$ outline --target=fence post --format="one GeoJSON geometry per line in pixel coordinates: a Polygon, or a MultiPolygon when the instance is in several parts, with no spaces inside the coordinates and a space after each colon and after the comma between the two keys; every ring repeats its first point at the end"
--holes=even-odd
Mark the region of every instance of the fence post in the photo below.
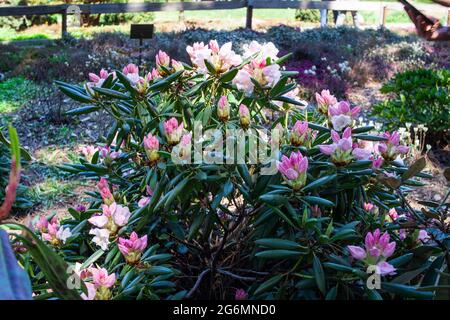
{"type": "Polygon", "coordinates": [[[253,0],[247,0],[247,5],[246,22],[246,28],[248,29],[252,29],[252,25],[253,9],[253,0]]]}
{"type": "Polygon", "coordinates": [[[387,15],[387,13],[388,9],[386,5],[383,6],[382,17],[382,26],[385,27],[386,27],[387,15]]]}
{"type": "Polygon", "coordinates": [[[66,38],[67,36],[67,13],[65,9],[62,13],[62,29],[61,36],[62,38],[66,38]]]}

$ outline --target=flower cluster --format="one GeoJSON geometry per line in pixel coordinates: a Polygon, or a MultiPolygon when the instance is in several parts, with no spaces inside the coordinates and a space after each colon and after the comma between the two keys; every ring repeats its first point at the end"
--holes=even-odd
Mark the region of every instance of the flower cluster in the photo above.
{"type": "Polygon", "coordinates": [[[147,157],[151,163],[156,163],[159,159],[160,156],[158,150],[159,152],[159,141],[157,137],[152,135],[150,132],[149,134],[144,137],[143,141],[144,147],[147,157]]]}
{"type": "Polygon", "coordinates": [[[328,115],[328,108],[334,105],[338,102],[337,101],[336,97],[332,95],[331,94],[329,90],[322,90],[321,93],[316,93],[315,96],[317,104],[318,110],[320,112],[323,114],[328,115]]]}
{"type": "Polygon", "coordinates": [[[283,154],[281,162],[277,162],[277,167],[279,171],[283,176],[284,179],[293,190],[299,190],[305,185],[307,176],[308,162],[308,158],[303,156],[300,152],[292,152],[289,158],[283,154]]]}
{"type": "Polygon", "coordinates": [[[172,117],[164,123],[164,128],[167,140],[170,145],[174,145],[179,143],[182,135],[184,126],[182,122],[179,125],[176,118],[172,117]]]}
{"type": "Polygon", "coordinates": [[[114,236],[118,233],[119,229],[127,224],[131,214],[129,208],[116,203],[109,189],[107,180],[102,177],[98,186],[104,202],[106,203],[102,205],[102,213],[94,215],[88,219],[89,223],[96,227],[91,229],[88,233],[94,236],[92,240],[95,243],[104,250],[107,250],[110,241],[110,237],[114,236]]]}
{"type": "Polygon", "coordinates": [[[381,234],[381,230],[377,229],[372,233],[368,232],[365,238],[365,248],[357,246],[349,246],[347,247],[352,257],[356,259],[356,260],[360,260],[366,263],[366,265],[375,265],[377,269],[377,273],[381,275],[387,275],[395,273],[395,267],[385,261],[394,253],[396,246],[396,241],[390,242],[390,235],[386,232],[381,234]]]}
{"type": "Polygon", "coordinates": [[[49,221],[45,216],[41,216],[39,220],[36,222],[35,227],[41,234],[42,238],[47,241],[53,245],[58,246],[64,244],[68,238],[69,238],[73,235],[68,227],[60,226],[60,224],[57,217],[55,216],[49,221]]]}
{"type": "Polygon", "coordinates": [[[212,40],[206,45],[202,42],[197,42],[192,45],[187,47],[186,50],[190,57],[192,64],[202,73],[208,73],[208,68],[206,63],[213,67],[215,72],[220,74],[226,72],[231,68],[238,65],[242,62],[242,58],[233,51],[231,42],[225,43],[221,48],[216,40],[212,40]]]}
{"type": "Polygon", "coordinates": [[[357,117],[360,111],[360,107],[351,108],[349,103],[346,101],[342,101],[334,105],[329,106],[328,110],[329,120],[331,123],[333,128],[337,131],[341,131],[347,127],[353,127],[354,121],[357,117]]]}
{"type": "Polygon", "coordinates": [[[290,141],[293,146],[309,146],[311,140],[315,135],[313,130],[309,129],[307,121],[299,121],[298,119],[291,130],[290,135],[290,141]]]}
{"type": "Polygon", "coordinates": [[[116,281],[116,275],[113,273],[109,274],[107,270],[103,268],[90,267],[86,269],[80,270],[81,264],[76,264],[75,268],[75,272],[77,273],[81,280],[83,280],[87,290],[87,294],[82,293],[81,296],[84,300],[110,300],[112,296],[111,288],[113,287],[116,281]]]}
{"type": "Polygon", "coordinates": [[[381,135],[388,140],[385,142],[380,142],[378,145],[378,149],[382,157],[387,161],[392,161],[396,159],[399,155],[403,155],[409,153],[409,147],[400,144],[400,136],[398,132],[393,132],[391,135],[388,131],[381,135]]]}
{"type": "Polygon", "coordinates": [[[132,232],[129,239],[127,239],[120,237],[118,240],[118,248],[125,258],[127,263],[133,265],[139,263],[143,251],[147,246],[147,234],[140,238],[135,232],[132,232]]]}

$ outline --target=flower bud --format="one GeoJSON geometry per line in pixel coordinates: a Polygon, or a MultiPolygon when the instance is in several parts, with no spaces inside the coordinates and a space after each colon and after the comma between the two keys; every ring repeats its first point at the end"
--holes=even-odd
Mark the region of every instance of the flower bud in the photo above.
{"type": "Polygon", "coordinates": [[[147,235],[142,236],[140,239],[134,230],[131,234],[129,239],[121,238],[121,236],[118,240],[118,246],[120,251],[124,256],[128,264],[134,265],[139,263],[142,253],[147,245],[147,235]]]}
{"type": "Polygon", "coordinates": [[[239,107],[239,111],[240,123],[243,128],[246,129],[249,127],[251,119],[249,109],[243,104],[242,103],[239,107]]]}
{"type": "Polygon", "coordinates": [[[158,154],[159,148],[159,142],[156,136],[153,136],[153,135],[149,133],[148,135],[144,137],[144,148],[146,152],[148,158],[151,163],[156,163],[159,159],[159,152],[158,154]]]}
{"type": "Polygon", "coordinates": [[[183,130],[183,124],[182,122],[179,126],[176,118],[172,117],[171,119],[167,120],[164,124],[164,128],[167,140],[170,145],[174,145],[179,143],[180,141],[183,130]]]}
{"type": "Polygon", "coordinates": [[[218,103],[217,112],[218,116],[221,121],[225,122],[229,119],[230,113],[230,107],[226,96],[221,96],[218,103]]]}

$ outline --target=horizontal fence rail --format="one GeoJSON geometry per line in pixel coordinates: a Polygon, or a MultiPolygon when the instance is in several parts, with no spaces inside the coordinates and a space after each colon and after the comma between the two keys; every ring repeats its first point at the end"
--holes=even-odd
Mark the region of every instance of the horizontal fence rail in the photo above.
{"type": "MultiPolygon", "coordinates": [[[[395,2],[343,1],[307,1],[281,0],[277,1],[265,0],[232,0],[228,1],[211,1],[189,2],[143,3],[131,3],[75,4],[48,5],[28,6],[4,6],[0,7],[0,16],[46,15],[53,14],[62,14],[62,32],[64,37],[67,30],[67,15],[74,13],[72,9],[76,6],[79,14],[100,14],[123,13],[133,13],[163,11],[217,10],[225,10],[247,8],[246,27],[251,29],[252,23],[253,9],[323,9],[349,11],[375,11],[380,12],[380,25],[385,25],[387,12],[403,10],[403,5],[395,2]]],[[[435,13],[450,12],[447,8],[434,4],[413,4],[420,10],[430,13],[435,13]]]]}

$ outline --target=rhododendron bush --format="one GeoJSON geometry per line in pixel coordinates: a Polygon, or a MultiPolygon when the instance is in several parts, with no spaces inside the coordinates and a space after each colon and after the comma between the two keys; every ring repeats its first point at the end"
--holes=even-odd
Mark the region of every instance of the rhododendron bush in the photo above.
{"type": "MultiPolygon", "coordinates": [[[[145,71],[132,64],[116,71],[103,69],[89,75],[89,82],[81,86],[59,82],[60,90],[83,105],[68,113],[78,115],[103,110],[111,116],[113,123],[107,136],[95,145],[83,149],[78,163],[63,165],[64,170],[91,179],[96,186],[90,205],[69,209],[70,218],[38,217],[33,223],[35,234],[63,257],[81,285],[71,287],[84,299],[179,299],[183,298],[250,299],[351,299],[432,298],[438,293],[440,282],[449,263],[448,203],[426,203],[430,208],[418,210],[411,207],[405,196],[411,188],[421,187],[425,159],[409,159],[409,149],[395,132],[376,132],[372,126],[360,126],[358,120],[360,108],[347,101],[338,101],[327,89],[316,94],[317,109],[297,98],[298,87],[290,77],[296,74],[282,67],[289,56],[280,57],[274,44],[251,42],[239,56],[230,43],[221,45],[213,40],[208,43],[196,43],[186,48],[190,62],[175,61],[162,51],[156,55],[154,69],[145,71]],[[261,153],[260,145],[271,147],[261,153]]],[[[26,251],[19,257],[32,278],[34,295],[44,298],[61,295],[56,287],[49,290],[48,280],[26,251]]]]}

